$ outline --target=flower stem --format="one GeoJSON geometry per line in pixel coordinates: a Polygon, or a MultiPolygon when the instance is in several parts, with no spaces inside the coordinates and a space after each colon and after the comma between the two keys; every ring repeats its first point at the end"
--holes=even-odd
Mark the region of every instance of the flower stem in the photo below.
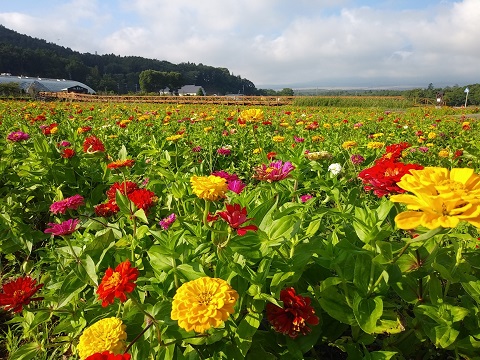
{"type": "Polygon", "coordinates": [[[124,353],[127,353],[136,341],[138,341],[143,334],[153,325],[153,322],[149,322],[145,328],[132,340],[125,350],[124,353]]]}

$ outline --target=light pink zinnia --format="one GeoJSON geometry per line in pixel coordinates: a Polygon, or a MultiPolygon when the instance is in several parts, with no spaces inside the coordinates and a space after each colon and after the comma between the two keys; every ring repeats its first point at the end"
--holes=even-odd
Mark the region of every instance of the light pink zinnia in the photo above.
{"type": "Polygon", "coordinates": [[[288,161],[283,164],[282,160],[277,160],[277,161],[270,163],[268,167],[264,164],[254,169],[256,173],[253,178],[260,180],[270,182],[282,180],[288,177],[291,171],[295,169],[291,162],[288,161]]]}
{"type": "Polygon", "coordinates": [[[53,235],[58,236],[62,236],[71,234],[77,230],[77,227],[81,220],[77,219],[69,219],[59,224],[57,223],[48,223],[49,228],[48,228],[43,232],[46,233],[50,233],[53,235]]]}
{"type": "Polygon", "coordinates": [[[84,205],[84,199],[81,195],[77,194],[73,196],[53,203],[50,207],[50,211],[54,214],[59,214],[57,213],[65,214],[68,209],[75,210],[82,205],[84,205]]]}

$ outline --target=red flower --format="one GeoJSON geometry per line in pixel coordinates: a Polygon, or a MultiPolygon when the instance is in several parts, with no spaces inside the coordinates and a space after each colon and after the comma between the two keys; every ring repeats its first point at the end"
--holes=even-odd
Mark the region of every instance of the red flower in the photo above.
{"type": "Polygon", "coordinates": [[[280,299],[284,304],[283,308],[268,302],[266,308],[267,319],[278,333],[280,332],[293,338],[297,337],[300,333],[305,335],[311,331],[307,324],[312,325],[317,325],[319,322],[319,318],[315,315],[315,311],[310,305],[311,301],[310,298],[297,295],[294,288],[290,287],[281,291],[280,295],[280,299]]]}
{"type": "Polygon", "coordinates": [[[112,169],[116,169],[126,167],[131,167],[134,165],[135,161],[136,160],[130,159],[126,159],[124,160],[120,160],[114,161],[108,164],[107,167],[107,168],[112,169]]]}
{"type": "Polygon", "coordinates": [[[86,138],[83,144],[83,150],[85,153],[89,153],[104,152],[105,150],[104,144],[96,137],[92,135],[86,138]]]}
{"type": "Polygon", "coordinates": [[[156,204],[154,203],[157,199],[156,194],[151,191],[144,189],[138,189],[128,194],[128,198],[133,202],[138,209],[142,209],[146,212],[149,208],[156,204]]]}
{"type": "Polygon", "coordinates": [[[41,126],[42,132],[45,135],[49,135],[53,134],[58,131],[58,124],[56,123],[52,123],[52,124],[44,126],[41,126]]]}
{"type": "Polygon", "coordinates": [[[247,212],[246,208],[241,208],[240,204],[235,204],[231,205],[226,203],[226,211],[220,212],[217,214],[223,219],[234,229],[236,230],[238,235],[241,236],[245,235],[248,230],[255,231],[259,228],[255,225],[250,225],[242,227],[240,226],[252,218],[247,218],[247,212]]]}
{"type": "Polygon", "coordinates": [[[102,353],[96,353],[87,357],[85,360],[129,360],[131,359],[131,355],[126,353],[124,354],[118,354],[116,355],[107,351],[106,351],[102,353]]]}
{"type": "Polygon", "coordinates": [[[276,152],[270,152],[268,153],[267,154],[267,159],[271,161],[271,160],[275,159],[275,158],[277,154],[276,152]]]}
{"type": "Polygon", "coordinates": [[[114,200],[116,195],[116,191],[119,190],[121,194],[126,195],[127,195],[134,191],[138,189],[138,185],[135,183],[130,181],[126,181],[121,183],[116,182],[107,190],[106,194],[109,199],[113,199],[114,200]]]}
{"type": "Polygon", "coordinates": [[[115,200],[110,199],[108,202],[100,204],[95,206],[94,209],[96,215],[102,217],[109,217],[115,214],[120,210],[118,206],[115,201],[115,200]]]}
{"type": "Polygon", "coordinates": [[[389,145],[386,147],[385,152],[380,159],[376,160],[376,164],[377,163],[381,161],[388,160],[397,161],[402,155],[403,150],[407,149],[411,146],[409,143],[405,142],[401,142],[401,143],[389,145]]]}
{"type": "Polygon", "coordinates": [[[415,169],[423,170],[423,166],[418,164],[406,164],[399,162],[395,162],[391,160],[385,160],[376,163],[374,166],[363,170],[358,175],[362,180],[365,185],[364,188],[367,191],[373,190],[374,194],[380,197],[390,194],[396,194],[403,193],[406,191],[397,186],[397,182],[406,174],[410,174],[410,170],[415,169]]]}
{"type": "Polygon", "coordinates": [[[102,308],[114,303],[114,298],[118,298],[122,302],[127,301],[126,293],[130,293],[134,290],[136,286],[135,282],[138,278],[139,272],[137,268],[132,268],[129,260],[126,260],[118,265],[114,270],[109,267],[106,272],[96,292],[99,296],[99,299],[102,300],[102,308]]]}
{"type": "Polygon", "coordinates": [[[64,158],[71,158],[75,155],[75,151],[73,149],[69,148],[66,148],[62,150],[61,157],[64,158]]]}
{"type": "Polygon", "coordinates": [[[2,289],[2,293],[0,293],[0,306],[4,306],[5,310],[12,310],[14,313],[18,313],[22,311],[24,306],[28,305],[32,301],[42,300],[44,297],[31,298],[39,289],[43,287],[43,284],[36,285],[36,281],[28,276],[16,278],[18,279],[3,284],[2,289]]]}

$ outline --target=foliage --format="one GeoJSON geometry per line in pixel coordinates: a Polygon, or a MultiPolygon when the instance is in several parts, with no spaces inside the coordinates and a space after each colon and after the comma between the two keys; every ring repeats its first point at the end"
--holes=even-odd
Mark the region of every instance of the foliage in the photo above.
{"type": "MultiPolygon", "coordinates": [[[[126,351],[135,359],[385,359],[478,358],[480,297],[478,229],[464,222],[455,228],[399,230],[394,219],[405,207],[367,191],[357,174],[386,157],[427,166],[480,168],[475,109],[418,107],[394,111],[371,107],[321,107],[295,106],[252,109],[240,106],[129,104],[3,101],[0,105],[0,232],[0,268],[2,285],[20,277],[35,279],[31,302],[10,290],[10,301],[22,301],[23,308],[18,312],[0,310],[0,349],[8,359],[77,359],[79,343],[83,355],[97,350],[126,351]],[[119,338],[108,338],[108,349],[101,349],[92,328],[115,328],[119,338]],[[69,221],[72,226],[54,236],[44,231],[69,221]],[[242,113],[256,114],[242,120],[242,113]]],[[[0,292],[0,303],[6,299],[4,287],[0,292]]]]}

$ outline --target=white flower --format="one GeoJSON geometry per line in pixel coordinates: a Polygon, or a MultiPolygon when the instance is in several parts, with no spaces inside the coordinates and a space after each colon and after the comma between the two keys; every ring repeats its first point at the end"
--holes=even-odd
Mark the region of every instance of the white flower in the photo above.
{"type": "Polygon", "coordinates": [[[333,175],[337,175],[341,172],[343,168],[342,167],[339,163],[333,163],[328,167],[328,171],[330,171],[333,175]]]}
{"type": "Polygon", "coordinates": [[[404,129],[408,129],[409,126],[408,125],[404,125],[403,127],[404,129]]]}

